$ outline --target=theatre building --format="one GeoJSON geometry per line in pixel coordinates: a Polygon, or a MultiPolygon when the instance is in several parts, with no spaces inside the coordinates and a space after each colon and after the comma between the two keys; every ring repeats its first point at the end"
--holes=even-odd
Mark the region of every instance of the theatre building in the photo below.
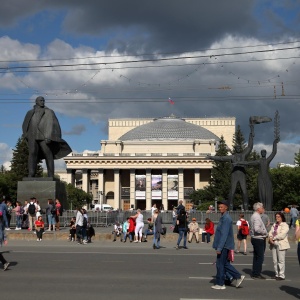
{"type": "Polygon", "coordinates": [[[67,168],[64,180],[74,185],[93,195],[93,202],[101,204],[106,203],[117,209],[150,209],[155,202],[158,206],[170,210],[173,206],[177,206],[178,200],[183,199],[188,209],[190,204],[189,195],[193,190],[200,189],[207,185],[211,175],[212,162],[206,156],[215,154],[219,138],[223,135],[225,140],[230,147],[235,130],[235,118],[231,117],[225,118],[190,118],[182,119],[171,116],[166,118],[152,119],[108,119],[108,139],[100,142],[101,146],[99,152],[82,154],[72,153],[64,158],[67,168]]]}

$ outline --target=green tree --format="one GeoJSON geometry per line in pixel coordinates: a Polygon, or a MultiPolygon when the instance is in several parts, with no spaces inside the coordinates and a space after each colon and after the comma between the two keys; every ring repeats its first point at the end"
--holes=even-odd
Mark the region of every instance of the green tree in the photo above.
{"type": "MultiPolygon", "coordinates": [[[[220,198],[227,199],[230,188],[231,167],[231,163],[227,162],[213,161],[213,166],[211,172],[211,178],[209,183],[210,185],[210,192],[212,196],[213,194],[213,199],[216,197],[220,198]]],[[[228,148],[225,141],[223,136],[221,136],[218,149],[216,152],[216,156],[227,156],[228,154],[228,148]]]]}
{"type": "Polygon", "coordinates": [[[232,142],[233,144],[233,150],[232,152],[233,154],[237,152],[236,151],[237,146],[239,146],[242,152],[246,147],[246,144],[244,136],[241,130],[240,125],[237,125],[237,128],[234,134],[232,142]]]}
{"type": "MultiPolygon", "coordinates": [[[[209,182],[208,186],[204,187],[204,189],[197,190],[190,194],[189,196],[191,200],[194,204],[204,206],[207,208],[210,204],[214,205],[214,200],[217,196],[218,199],[227,199],[230,186],[230,180],[231,166],[230,162],[223,162],[213,161],[213,166],[211,172],[211,178],[209,182]]],[[[216,156],[228,156],[228,149],[225,141],[223,136],[221,136],[218,149],[216,152],[216,156]]]]}
{"type": "Polygon", "coordinates": [[[273,186],[273,210],[281,210],[289,205],[294,204],[300,205],[300,168],[283,167],[281,168],[274,168],[270,170],[273,186]]]}
{"type": "Polygon", "coordinates": [[[77,207],[81,207],[87,204],[87,205],[91,203],[92,201],[92,195],[89,194],[82,190],[75,187],[71,184],[66,184],[67,198],[68,204],[70,209],[76,209],[77,207]]]}
{"type": "MultiPolygon", "coordinates": [[[[15,149],[13,149],[13,156],[11,162],[11,171],[15,176],[16,180],[18,181],[22,180],[23,177],[27,177],[29,172],[28,169],[28,158],[29,154],[27,142],[23,138],[19,138],[16,145],[15,149]]],[[[34,176],[38,177],[42,177],[43,175],[43,170],[40,164],[40,162],[37,166],[36,175],[34,176]]]]}

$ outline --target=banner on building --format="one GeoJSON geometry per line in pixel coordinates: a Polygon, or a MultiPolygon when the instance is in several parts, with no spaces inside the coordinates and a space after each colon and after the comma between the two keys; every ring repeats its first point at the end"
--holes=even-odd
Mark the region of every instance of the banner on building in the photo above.
{"type": "Polygon", "coordinates": [[[162,175],[152,175],[151,181],[152,199],[162,199],[162,175]]]}
{"type": "Polygon", "coordinates": [[[136,199],[142,199],[142,200],[146,199],[146,175],[136,175],[135,178],[135,189],[136,199]]]}
{"type": "Polygon", "coordinates": [[[168,199],[178,199],[178,175],[168,175],[167,180],[168,178],[168,199]]]}

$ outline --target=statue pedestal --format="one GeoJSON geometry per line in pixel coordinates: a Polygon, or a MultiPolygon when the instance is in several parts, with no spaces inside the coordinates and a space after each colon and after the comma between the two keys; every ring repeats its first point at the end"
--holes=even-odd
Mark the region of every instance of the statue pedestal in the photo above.
{"type": "Polygon", "coordinates": [[[35,197],[39,202],[42,209],[44,209],[48,204],[48,199],[51,199],[55,201],[56,198],[59,199],[65,210],[68,206],[67,203],[67,199],[65,185],[61,182],[48,177],[40,178],[29,177],[27,178],[23,178],[23,181],[18,181],[17,197],[18,201],[19,201],[23,204],[25,200],[29,200],[30,198],[35,197]]]}

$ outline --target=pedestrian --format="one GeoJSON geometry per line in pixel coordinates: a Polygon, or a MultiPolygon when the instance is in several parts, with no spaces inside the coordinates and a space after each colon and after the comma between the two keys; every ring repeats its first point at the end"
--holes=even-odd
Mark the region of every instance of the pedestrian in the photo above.
{"type": "Polygon", "coordinates": [[[267,279],[261,275],[262,267],[264,259],[265,246],[267,234],[268,234],[264,224],[261,218],[261,214],[265,211],[262,203],[258,202],[253,205],[254,214],[251,216],[250,223],[250,227],[251,243],[253,246],[253,254],[252,273],[251,277],[254,279],[267,279]]]}
{"type": "Polygon", "coordinates": [[[290,210],[290,215],[291,219],[289,228],[290,227],[296,228],[295,227],[295,223],[299,215],[299,212],[297,208],[296,209],[296,205],[292,205],[291,209],[290,210]]]}
{"type": "Polygon", "coordinates": [[[7,209],[6,213],[7,219],[8,228],[10,228],[11,216],[13,208],[12,203],[9,201],[7,201],[7,209]]]}
{"type": "Polygon", "coordinates": [[[236,287],[239,287],[244,280],[245,276],[240,274],[232,265],[228,259],[230,251],[234,251],[234,237],[232,225],[232,219],[228,212],[229,204],[230,203],[224,200],[218,202],[218,208],[221,214],[221,217],[218,224],[215,234],[214,242],[212,247],[216,250],[217,257],[216,264],[217,272],[216,279],[216,283],[210,288],[218,290],[222,290],[226,289],[225,282],[225,278],[228,274],[232,280],[236,279],[236,287]]]}
{"type": "Polygon", "coordinates": [[[61,214],[61,210],[62,206],[59,200],[57,198],[55,201],[56,214],[55,217],[56,226],[56,230],[60,230],[60,218],[59,218],[61,214]]]}
{"type": "Polygon", "coordinates": [[[53,231],[55,231],[55,214],[53,214],[53,211],[55,211],[55,207],[54,203],[52,199],[48,199],[48,204],[46,208],[46,215],[48,222],[49,227],[48,231],[51,231],[53,226],[53,231]]]}
{"type": "Polygon", "coordinates": [[[114,229],[112,233],[114,236],[113,242],[115,242],[117,238],[117,237],[121,237],[120,238],[121,243],[123,241],[122,232],[122,225],[118,222],[117,221],[114,225],[114,229]]]}
{"type": "Polygon", "coordinates": [[[40,215],[36,221],[35,222],[35,228],[37,237],[37,241],[42,241],[42,237],[44,232],[44,222],[41,215],[40,215]]]}
{"type": "Polygon", "coordinates": [[[274,264],[275,276],[271,278],[276,280],[280,281],[285,279],[285,260],[286,252],[290,247],[289,243],[288,238],[289,227],[286,221],[284,214],[280,212],[275,214],[276,221],[273,225],[268,235],[269,237],[270,250],[272,251],[273,262],[274,264]]]}
{"type": "Polygon", "coordinates": [[[238,239],[237,245],[237,249],[235,252],[236,254],[240,253],[241,244],[243,241],[243,246],[244,250],[242,254],[247,255],[247,237],[249,233],[249,223],[244,218],[244,214],[240,214],[239,217],[239,219],[236,224],[237,226],[237,241],[238,239]]]}
{"type": "Polygon", "coordinates": [[[76,217],[72,217],[69,224],[69,241],[75,242],[76,226],[75,227],[76,217]]]}
{"type": "Polygon", "coordinates": [[[135,238],[134,242],[137,243],[142,241],[142,233],[144,225],[143,218],[143,216],[140,209],[138,209],[136,214],[130,218],[136,219],[135,220],[136,224],[135,229],[135,238]]]}
{"type": "Polygon", "coordinates": [[[199,226],[196,220],[196,218],[192,218],[192,222],[188,224],[189,235],[188,236],[188,242],[191,243],[193,236],[195,236],[196,242],[197,243],[199,243],[199,226]]]}
{"type": "Polygon", "coordinates": [[[148,228],[144,231],[144,242],[147,242],[147,236],[150,235],[154,235],[154,224],[152,223],[152,219],[150,218],[147,219],[148,224],[148,228]]]}
{"type": "Polygon", "coordinates": [[[83,243],[82,238],[82,234],[83,218],[84,220],[82,209],[79,207],[77,207],[76,222],[75,220],[76,232],[77,242],[78,244],[82,244],[83,243]]]}
{"type": "Polygon", "coordinates": [[[184,209],[180,209],[179,211],[179,215],[177,217],[177,223],[178,227],[179,235],[177,242],[176,248],[178,251],[180,243],[183,237],[183,249],[188,249],[186,245],[187,237],[188,224],[187,219],[187,214],[185,210],[184,209]]]}
{"type": "Polygon", "coordinates": [[[21,213],[21,204],[18,200],[16,203],[16,207],[12,210],[15,212],[16,216],[16,226],[15,230],[21,230],[22,223],[22,219],[23,217],[21,213]]]}
{"type": "MultiPolygon", "coordinates": [[[[2,248],[2,244],[7,245],[7,241],[5,231],[5,227],[4,222],[3,213],[0,209],[0,245],[2,248]]],[[[6,261],[4,257],[3,256],[2,252],[0,252],[0,260],[3,265],[4,272],[9,267],[10,263],[6,261]]]]}
{"type": "Polygon", "coordinates": [[[2,213],[3,220],[4,224],[6,230],[10,230],[9,226],[8,228],[7,212],[7,207],[5,198],[3,198],[2,203],[0,205],[0,210],[2,213]]]}
{"type": "Polygon", "coordinates": [[[296,241],[298,241],[297,249],[297,253],[299,266],[300,266],[300,219],[298,219],[295,224],[296,226],[295,235],[296,241]]]}
{"type": "Polygon", "coordinates": [[[160,249],[160,238],[162,227],[163,222],[162,221],[162,217],[159,210],[157,209],[155,213],[156,215],[154,222],[154,232],[153,245],[153,249],[160,249]]]}
{"type": "Polygon", "coordinates": [[[210,244],[210,238],[214,233],[214,223],[208,218],[206,218],[205,221],[206,221],[204,229],[202,232],[202,242],[200,243],[205,243],[205,236],[208,244],[209,242],[210,244]]]}
{"type": "Polygon", "coordinates": [[[37,206],[35,202],[36,200],[36,198],[32,197],[26,207],[26,211],[28,216],[29,223],[29,227],[28,230],[30,231],[34,230],[34,226],[36,219],[37,206]]]}
{"type": "Polygon", "coordinates": [[[131,236],[129,234],[130,218],[128,217],[126,221],[123,224],[123,238],[125,244],[126,241],[128,236],[131,240],[131,236]]]}

